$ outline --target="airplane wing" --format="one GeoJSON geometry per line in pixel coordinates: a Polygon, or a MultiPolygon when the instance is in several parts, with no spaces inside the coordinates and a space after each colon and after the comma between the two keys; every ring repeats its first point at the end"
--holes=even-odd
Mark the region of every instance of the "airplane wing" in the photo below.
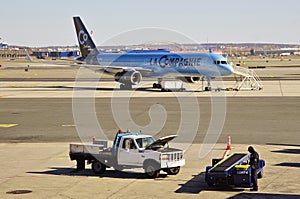
{"type": "MultiPolygon", "coordinates": [[[[62,66],[81,67],[85,67],[94,71],[99,72],[106,72],[112,74],[116,74],[117,72],[128,71],[138,71],[142,73],[140,74],[150,74],[154,72],[152,69],[148,69],[141,67],[136,67],[118,66],[111,66],[113,65],[105,66],[100,65],[82,64],[73,64],[54,62],[34,62],[30,56],[29,55],[26,49],[25,48],[25,53],[27,58],[29,62],[36,64],[45,65],[57,65],[62,66]]],[[[74,62],[74,60],[70,60],[68,59],[63,61],[74,62]]]]}
{"type": "Polygon", "coordinates": [[[150,74],[154,72],[152,69],[149,69],[140,67],[136,67],[118,66],[111,66],[113,65],[105,66],[99,65],[81,64],[75,64],[70,66],[85,67],[89,69],[93,70],[97,72],[105,72],[109,73],[114,74],[118,72],[127,71],[138,71],[142,73],[143,74],[150,74]]]}
{"type": "Polygon", "coordinates": [[[72,62],[73,63],[74,63],[74,59],[61,59],[61,62],[54,61],[52,62],[44,61],[40,61],[38,62],[33,60],[31,56],[28,53],[26,49],[24,49],[24,51],[26,55],[26,57],[29,63],[31,63],[35,65],[53,65],[66,66],[70,66],[72,62]],[[68,62],[70,63],[65,63],[68,62]]]}

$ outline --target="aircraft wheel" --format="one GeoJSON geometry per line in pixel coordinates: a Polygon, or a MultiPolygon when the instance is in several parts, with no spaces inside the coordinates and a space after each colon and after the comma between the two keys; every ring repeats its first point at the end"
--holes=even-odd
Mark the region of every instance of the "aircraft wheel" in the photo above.
{"type": "Polygon", "coordinates": [[[132,88],[132,84],[121,84],[120,87],[121,90],[131,90],[132,88]]]}
{"type": "Polygon", "coordinates": [[[212,90],[211,87],[205,87],[205,91],[211,91],[212,90]]]}
{"type": "Polygon", "coordinates": [[[153,88],[161,88],[161,85],[157,83],[154,83],[153,86],[153,88]]]}

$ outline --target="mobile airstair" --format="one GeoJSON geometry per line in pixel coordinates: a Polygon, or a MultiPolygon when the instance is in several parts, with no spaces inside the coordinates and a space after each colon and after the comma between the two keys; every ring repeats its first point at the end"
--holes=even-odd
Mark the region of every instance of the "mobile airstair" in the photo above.
{"type": "Polygon", "coordinates": [[[234,84],[233,90],[262,90],[263,88],[262,82],[255,72],[252,70],[246,68],[235,66],[234,67],[234,71],[233,73],[235,77],[236,81],[235,86],[234,84]]]}

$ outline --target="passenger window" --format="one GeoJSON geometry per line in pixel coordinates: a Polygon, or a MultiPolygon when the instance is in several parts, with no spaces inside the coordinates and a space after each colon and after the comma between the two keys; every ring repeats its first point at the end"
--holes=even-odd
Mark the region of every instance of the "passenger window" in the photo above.
{"type": "Polygon", "coordinates": [[[124,141],[122,147],[124,149],[128,149],[129,151],[130,147],[130,139],[124,139],[124,141]]]}
{"type": "Polygon", "coordinates": [[[136,147],[134,141],[131,139],[129,138],[124,140],[122,148],[127,150],[132,149],[136,149],[136,147]]]}

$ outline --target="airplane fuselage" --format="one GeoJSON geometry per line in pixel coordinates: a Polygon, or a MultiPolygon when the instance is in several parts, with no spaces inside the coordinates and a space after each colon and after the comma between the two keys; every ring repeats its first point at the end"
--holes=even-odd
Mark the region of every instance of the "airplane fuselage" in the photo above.
{"type": "MultiPolygon", "coordinates": [[[[127,67],[132,69],[137,68],[142,68],[153,71],[150,76],[162,76],[174,74],[177,74],[193,76],[204,76],[208,77],[221,76],[226,76],[232,74],[232,66],[228,63],[226,58],[220,55],[212,53],[165,53],[158,52],[156,53],[100,53],[92,57],[86,59],[87,64],[95,64],[103,66],[114,66],[127,67]]],[[[144,76],[148,76],[145,73],[144,76]]]]}

